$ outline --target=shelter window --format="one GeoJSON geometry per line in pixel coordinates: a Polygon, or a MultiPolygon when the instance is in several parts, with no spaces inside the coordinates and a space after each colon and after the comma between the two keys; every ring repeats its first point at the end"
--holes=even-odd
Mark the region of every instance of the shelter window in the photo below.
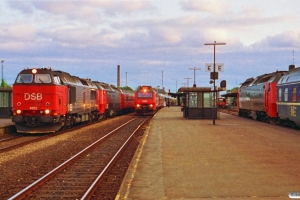
{"type": "Polygon", "coordinates": [[[49,74],[36,74],[35,77],[35,83],[51,83],[51,78],[49,74]]]}
{"type": "Polygon", "coordinates": [[[284,101],[288,101],[288,88],[285,88],[284,91],[284,101]]]}
{"type": "Polygon", "coordinates": [[[0,92],[0,107],[9,107],[9,93],[7,92],[0,92]]]}
{"type": "Polygon", "coordinates": [[[195,92],[190,92],[189,95],[190,93],[189,100],[189,107],[198,107],[198,100],[197,93],[195,92]]]}
{"type": "Polygon", "coordinates": [[[16,81],[18,83],[32,83],[33,79],[33,75],[31,74],[19,74],[19,75],[16,81]]]}
{"type": "Polygon", "coordinates": [[[297,97],[296,92],[296,87],[292,87],[292,101],[296,101],[296,95],[297,97]]]}
{"type": "Polygon", "coordinates": [[[204,95],[204,108],[211,108],[215,107],[213,106],[214,104],[213,93],[211,92],[207,93],[209,92],[205,92],[204,95]]]}

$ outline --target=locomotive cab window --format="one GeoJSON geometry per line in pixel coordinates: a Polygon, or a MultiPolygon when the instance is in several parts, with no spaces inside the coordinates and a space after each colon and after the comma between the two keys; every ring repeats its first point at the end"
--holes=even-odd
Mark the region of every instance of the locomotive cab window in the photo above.
{"type": "Polygon", "coordinates": [[[35,77],[35,83],[51,83],[51,78],[49,74],[36,74],[35,77]]]}
{"type": "Polygon", "coordinates": [[[19,75],[16,81],[18,83],[32,83],[33,79],[33,75],[31,74],[19,74],[19,75]]]}
{"type": "Polygon", "coordinates": [[[55,84],[61,84],[61,80],[60,80],[59,76],[54,76],[53,79],[55,84]]]}

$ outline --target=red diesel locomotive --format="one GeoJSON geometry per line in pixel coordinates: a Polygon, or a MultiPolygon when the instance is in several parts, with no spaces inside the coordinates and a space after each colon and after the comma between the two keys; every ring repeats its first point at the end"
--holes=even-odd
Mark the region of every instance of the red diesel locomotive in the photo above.
{"type": "Polygon", "coordinates": [[[241,86],[238,91],[238,100],[239,116],[250,117],[257,120],[262,121],[270,122],[271,121],[276,121],[277,115],[277,107],[276,103],[277,99],[277,83],[286,72],[287,71],[278,71],[271,73],[262,75],[255,78],[250,78],[245,81],[241,86]]]}
{"type": "Polygon", "coordinates": [[[120,92],[112,88],[109,84],[92,81],[73,76],[68,73],[60,71],[56,71],[51,69],[42,68],[40,69],[27,69],[23,70],[19,73],[13,86],[13,115],[12,120],[15,124],[17,132],[26,133],[45,133],[58,131],[58,130],[71,127],[74,124],[98,120],[100,118],[116,115],[120,112],[120,92]]]}
{"type": "Polygon", "coordinates": [[[155,90],[150,86],[139,86],[137,90],[135,92],[134,102],[135,106],[135,112],[138,114],[153,114],[157,111],[159,103],[159,97],[156,90],[155,90]]]}

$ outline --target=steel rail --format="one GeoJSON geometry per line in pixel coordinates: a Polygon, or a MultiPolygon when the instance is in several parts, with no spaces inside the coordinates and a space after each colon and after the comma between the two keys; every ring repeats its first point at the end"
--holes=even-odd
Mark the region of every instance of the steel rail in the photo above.
{"type": "Polygon", "coordinates": [[[98,185],[98,183],[103,177],[107,171],[113,164],[116,159],[121,153],[125,148],[131,139],[134,135],[140,128],[149,118],[149,117],[143,121],[132,133],[124,143],[113,157],[105,167],[95,180],[91,185],[86,192],[82,197],[81,200],[90,199],[96,189],[98,185]]]}
{"type": "Polygon", "coordinates": [[[107,137],[109,136],[116,131],[134,120],[138,118],[134,118],[129,121],[118,127],[96,141],[72,157],[61,164],[57,167],[46,174],[39,179],[34,182],[19,192],[8,199],[9,200],[21,199],[25,197],[26,197],[26,195],[31,193],[34,190],[51,178],[56,174],[67,167],[68,165],[74,161],[93,148],[101,142],[107,137]]]}
{"type": "Polygon", "coordinates": [[[1,139],[0,142],[3,142],[15,139],[23,136],[14,136],[16,137],[12,137],[1,139]]]}

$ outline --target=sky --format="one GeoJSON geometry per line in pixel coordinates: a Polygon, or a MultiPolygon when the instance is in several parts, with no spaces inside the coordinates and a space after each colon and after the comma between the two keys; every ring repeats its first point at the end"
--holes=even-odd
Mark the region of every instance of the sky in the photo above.
{"type": "Polygon", "coordinates": [[[20,70],[27,68],[50,68],[67,72],[72,75],[117,85],[117,66],[120,65],[121,73],[121,86],[128,86],[135,89],[140,85],[147,85],[164,87],[166,91],[176,92],[179,88],[187,86],[191,87],[195,82],[198,87],[211,87],[210,80],[210,73],[205,70],[205,65],[214,62],[214,46],[205,43],[226,43],[226,45],[216,45],[215,54],[216,63],[224,63],[224,68],[215,84],[219,86],[221,80],[226,80],[228,90],[237,87],[248,78],[280,70],[288,70],[288,66],[292,64],[300,67],[300,1],[296,0],[191,0],[54,0],[0,0],[0,59],[2,63],[4,80],[12,86],[20,70]]]}

